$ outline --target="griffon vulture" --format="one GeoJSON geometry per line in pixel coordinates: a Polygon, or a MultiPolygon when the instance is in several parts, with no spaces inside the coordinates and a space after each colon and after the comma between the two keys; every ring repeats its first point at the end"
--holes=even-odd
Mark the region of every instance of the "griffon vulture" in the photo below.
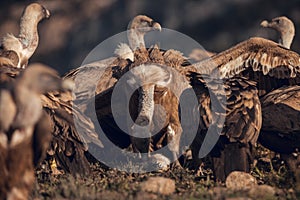
{"type": "Polygon", "coordinates": [[[60,78],[56,72],[52,69],[39,64],[32,64],[28,69],[21,71],[17,78],[1,82],[0,95],[0,172],[1,177],[0,182],[0,199],[27,199],[34,183],[34,168],[44,157],[51,138],[51,129],[49,116],[45,114],[40,97],[40,95],[55,90],[63,90],[68,84],[60,78]]]}
{"type": "Polygon", "coordinates": [[[38,29],[38,23],[44,19],[50,17],[50,11],[45,8],[41,5],[37,3],[32,3],[27,6],[24,10],[20,22],[20,31],[17,37],[11,34],[8,34],[3,37],[1,43],[1,51],[13,51],[17,54],[19,59],[16,68],[24,68],[28,65],[28,61],[35,51],[38,45],[39,40],[38,29]]]}

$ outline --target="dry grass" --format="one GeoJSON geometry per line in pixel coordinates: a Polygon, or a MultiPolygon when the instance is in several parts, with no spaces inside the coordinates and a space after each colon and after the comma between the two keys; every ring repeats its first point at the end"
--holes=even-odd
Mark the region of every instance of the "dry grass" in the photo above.
{"type": "Polygon", "coordinates": [[[92,174],[87,177],[73,177],[70,175],[60,175],[56,176],[44,171],[37,171],[37,182],[34,190],[31,196],[32,199],[119,199],[189,199],[222,199],[238,197],[249,197],[253,199],[297,199],[296,184],[293,174],[288,169],[276,154],[258,146],[256,158],[257,162],[251,173],[257,180],[260,185],[266,184],[272,186],[276,192],[276,195],[260,194],[258,192],[254,194],[247,191],[240,191],[236,192],[230,191],[222,184],[213,182],[212,170],[208,166],[204,166],[203,175],[198,175],[193,171],[182,169],[171,170],[164,172],[157,172],[137,174],[123,172],[108,168],[98,163],[92,164],[92,174]],[[152,176],[159,176],[171,178],[176,181],[176,192],[169,196],[164,196],[157,194],[146,193],[140,191],[140,183],[152,176]]]}

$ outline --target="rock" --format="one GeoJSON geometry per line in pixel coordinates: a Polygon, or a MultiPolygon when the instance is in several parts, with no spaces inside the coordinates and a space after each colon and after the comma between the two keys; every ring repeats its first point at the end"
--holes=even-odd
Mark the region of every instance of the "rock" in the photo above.
{"type": "Polygon", "coordinates": [[[248,173],[237,171],[233,171],[235,172],[231,172],[226,179],[226,187],[229,189],[236,191],[241,190],[245,190],[250,189],[255,186],[257,185],[256,179],[248,173]]]}
{"type": "Polygon", "coordinates": [[[175,192],[175,181],[171,179],[162,177],[151,177],[146,181],[141,183],[141,191],[147,192],[158,193],[164,195],[169,195],[175,192]]]}
{"type": "Polygon", "coordinates": [[[248,193],[250,197],[257,199],[269,199],[275,196],[276,192],[274,188],[268,185],[258,185],[250,189],[248,193]]]}
{"type": "Polygon", "coordinates": [[[148,200],[146,199],[156,200],[160,199],[157,194],[150,193],[141,191],[137,193],[137,195],[133,198],[136,200],[148,200]]]}

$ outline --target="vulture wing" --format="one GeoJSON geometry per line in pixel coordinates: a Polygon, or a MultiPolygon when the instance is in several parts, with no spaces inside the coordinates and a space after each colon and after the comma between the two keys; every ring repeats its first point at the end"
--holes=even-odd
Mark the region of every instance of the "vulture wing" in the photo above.
{"type": "MultiPolygon", "coordinates": [[[[199,100],[200,124],[200,129],[198,134],[192,144],[191,147],[193,154],[193,158],[198,158],[198,155],[201,145],[205,145],[205,134],[218,134],[218,128],[220,136],[216,144],[210,153],[213,158],[214,170],[216,179],[224,181],[227,175],[231,172],[237,170],[249,172],[252,159],[252,146],[255,145],[258,137],[262,122],[260,102],[254,82],[242,77],[236,77],[226,80],[218,79],[192,72],[190,76],[191,78],[191,84],[199,100]],[[208,129],[214,130],[211,132],[207,132],[208,129]]],[[[213,135],[209,136],[206,137],[213,137],[213,135]]]]}
{"type": "Polygon", "coordinates": [[[200,74],[209,74],[214,73],[222,78],[230,78],[240,74],[242,74],[252,80],[256,81],[260,96],[274,89],[276,89],[284,85],[294,84],[300,81],[296,77],[300,72],[300,57],[297,53],[287,49],[276,43],[266,39],[260,38],[250,38],[250,39],[240,43],[235,46],[212,57],[203,61],[199,62],[194,65],[200,74]]]}
{"type": "Polygon", "coordinates": [[[300,94],[300,86],[289,86],[287,87],[282,87],[267,94],[261,99],[263,115],[263,124],[262,131],[260,137],[260,141],[263,145],[276,152],[288,154],[292,153],[299,147],[300,135],[299,137],[300,124],[298,118],[299,118],[300,104],[299,100],[300,94]],[[274,113],[282,113],[275,116],[274,118],[274,113]]]}

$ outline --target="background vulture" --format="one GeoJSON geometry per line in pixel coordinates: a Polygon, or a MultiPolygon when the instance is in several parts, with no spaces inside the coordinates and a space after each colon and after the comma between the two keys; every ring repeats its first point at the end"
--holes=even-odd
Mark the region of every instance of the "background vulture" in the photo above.
{"type": "MultiPolygon", "coordinates": [[[[255,84],[260,98],[271,91],[282,87],[286,85],[291,85],[297,83],[297,76],[299,76],[300,65],[300,59],[298,54],[276,43],[266,39],[256,37],[242,42],[231,48],[215,55],[207,59],[194,64],[194,66],[200,74],[210,74],[225,80],[229,81],[237,77],[249,80],[247,81],[254,82],[253,87],[255,84]]],[[[252,121],[259,121],[261,117],[258,111],[248,115],[252,121]]],[[[258,106],[259,101],[255,98],[255,102],[258,106]]],[[[256,92],[253,89],[253,94],[256,92]]],[[[255,144],[255,139],[252,144],[255,144]]],[[[231,160],[232,164],[235,161],[231,160]]],[[[248,134],[247,136],[253,137],[248,134]]],[[[226,125],[226,119],[225,121],[225,127],[226,125]]]]}
{"type": "MultiPolygon", "coordinates": [[[[273,151],[281,153],[281,157],[287,162],[291,170],[295,171],[300,164],[298,152],[300,145],[300,136],[299,132],[300,128],[299,119],[299,107],[300,103],[299,100],[300,94],[298,76],[297,78],[296,85],[287,85],[274,90],[267,94],[261,99],[263,115],[263,124],[261,133],[259,139],[260,143],[273,151]],[[278,114],[274,118],[274,113],[278,114]]],[[[289,49],[294,37],[295,31],[294,25],[292,21],[286,17],[277,17],[268,22],[264,20],[261,24],[262,26],[274,29],[278,32],[280,37],[279,44],[289,49]]]]}
{"type": "Polygon", "coordinates": [[[24,68],[27,66],[29,58],[33,55],[38,45],[39,39],[37,27],[39,22],[46,18],[50,18],[50,11],[45,8],[41,5],[37,3],[32,3],[25,8],[21,17],[20,24],[20,29],[19,34],[16,38],[13,34],[8,34],[2,38],[1,45],[1,51],[14,51],[18,56],[18,62],[16,66],[18,68],[24,68]]]}
{"type": "Polygon", "coordinates": [[[293,41],[295,34],[295,27],[293,22],[288,18],[284,16],[280,16],[280,17],[273,18],[270,22],[266,21],[267,20],[262,21],[260,25],[263,27],[268,28],[272,28],[270,29],[276,30],[279,35],[279,39],[278,43],[287,48],[290,49],[290,47],[293,41]]]}
{"type": "Polygon", "coordinates": [[[16,79],[1,82],[0,95],[0,172],[1,177],[0,184],[0,199],[27,199],[28,195],[32,188],[34,181],[34,168],[44,157],[51,138],[50,131],[51,129],[49,116],[45,114],[41,103],[40,94],[44,94],[50,91],[64,89],[67,85],[60,78],[56,72],[52,69],[39,64],[33,64],[20,73],[16,79]]]}
{"type": "MultiPolygon", "coordinates": [[[[86,142],[92,140],[96,143],[101,146],[101,143],[98,139],[96,134],[94,134],[93,125],[88,118],[82,115],[76,107],[71,105],[72,93],[68,92],[54,91],[56,92],[49,92],[40,96],[45,113],[47,113],[51,119],[50,124],[53,137],[48,153],[47,159],[51,164],[53,172],[58,172],[56,167],[60,167],[63,171],[72,173],[73,174],[86,174],[90,172],[89,164],[84,154],[87,150],[86,142]],[[73,120],[80,121],[79,125],[76,128],[73,120]]],[[[13,79],[18,76],[20,72],[19,67],[20,61],[24,62],[21,67],[25,67],[28,60],[38,46],[38,37],[37,26],[39,21],[44,18],[49,16],[49,11],[40,5],[35,3],[26,7],[23,13],[20,24],[20,34],[18,39],[11,35],[5,36],[2,42],[3,49],[2,49],[0,57],[1,69],[1,81],[8,79],[13,79]]]]}

